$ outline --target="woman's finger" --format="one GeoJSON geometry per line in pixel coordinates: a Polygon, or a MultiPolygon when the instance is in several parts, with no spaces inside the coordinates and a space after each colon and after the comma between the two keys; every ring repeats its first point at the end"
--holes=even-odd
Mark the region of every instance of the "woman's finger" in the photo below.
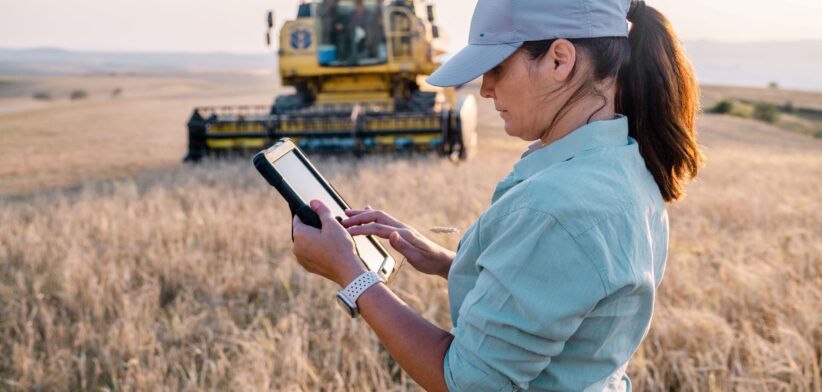
{"type": "Polygon", "coordinates": [[[422,253],[419,248],[417,248],[410,242],[403,237],[398,231],[394,231],[394,232],[390,234],[388,239],[391,246],[397,251],[410,260],[417,260],[423,257],[422,253]]]}
{"type": "MultiPolygon", "coordinates": [[[[345,215],[349,217],[344,219],[343,218],[343,222],[347,222],[354,218],[364,219],[368,218],[372,221],[376,221],[377,217],[379,211],[371,210],[345,210],[345,215]]],[[[362,222],[365,223],[367,222],[362,222]]]]}
{"type": "Polygon", "coordinates": [[[343,211],[345,214],[350,217],[362,214],[368,212],[372,211],[376,211],[378,210],[364,209],[348,209],[343,211]]]}
{"type": "Polygon", "coordinates": [[[374,222],[400,228],[404,227],[404,225],[389,216],[383,212],[378,210],[369,210],[342,220],[341,223],[346,227],[365,224],[374,222]]]}
{"type": "Polygon", "coordinates": [[[348,216],[354,216],[360,214],[364,212],[373,210],[373,209],[370,205],[366,205],[363,209],[347,209],[343,212],[348,216]]]}
{"type": "Polygon", "coordinates": [[[332,224],[335,220],[330,210],[322,201],[318,200],[312,200],[310,203],[310,207],[318,216],[323,224],[324,227],[328,227],[326,225],[332,224]]]}
{"type": "Polygon", "coordinates": [[[295,241],[302,238],[304,234],[306,225],[303,223],[297,215],[294,215],[292,221],[292,236],[295,241]]]}
{"type": "Polygon", "coordinates": [[[355,215],[350,215],[346,218],[343,219],[339,222],[345,227],[350,227],[350,226],[376,222],[376,216],[367,212],[363,211],[358,213],[355,215]]]}
{"type": "Polygon", "coordinates": [[[407,229],[402,229],[404,230],[399,230],[399,233],[405,241],[409,243],[412,246],[419,249],[426,249],[431,248],[429,244],[425,242],[424,237],[418,235],[411,230],[407,229]]]}
{"type": "Polygon", "coordinates": [[[405,253],[412,249],[414,247],[397,231],[393,231],[388,238],[390,245],[399,252],[405,255],[405,253]]]}
{"type": "Polygon", "coordinates": [[[350,217],[355,216],[364,212],[365,212],[365,210],[351,209],[348,209],[344,210],[345,215],[350,217]]]}
{"type": "Polygon", "coordinates": [[[393,232],[397,230],[397,228],[382,224],[376,223],[370,223],[347,228],[348,232],[351,236],[374,235],[388,240],[388,236],[393,232]]]}

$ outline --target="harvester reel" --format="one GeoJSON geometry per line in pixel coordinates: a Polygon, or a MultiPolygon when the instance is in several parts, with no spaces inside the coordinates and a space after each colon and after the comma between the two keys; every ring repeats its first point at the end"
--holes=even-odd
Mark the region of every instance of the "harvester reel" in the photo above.
{"type": "Polygon", "coordinates": [[[465,161],[471,158],[476,151],[477,137],[476,129],[477,123],[477,106],[476,101],[473,95],[467,95],[460,100],[456,108],[451,111],[444,146],[444,154],[455,160],[465,161]]]}

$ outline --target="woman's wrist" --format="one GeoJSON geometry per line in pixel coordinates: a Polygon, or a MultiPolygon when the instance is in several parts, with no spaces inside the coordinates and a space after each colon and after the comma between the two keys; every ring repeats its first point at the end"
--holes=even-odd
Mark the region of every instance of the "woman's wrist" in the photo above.
{"type": "Polygon", "coordinates": [[[366,267],[358,257],[355,255],[352,257],[348,257],[340,263],[342,267],[335,280],[335,282],[343,288],[347,287],[349,283],[353,281],[362,274],[368,271],[366,267]]]}
{"type": "Polygon", "coordinates": [[[447,280],[450,269],[453,262],[456,256],[456,253],[449,250],[443,250],[443,251],[440,257],[441,263],[441,270],[436,274],[447,280]]]}

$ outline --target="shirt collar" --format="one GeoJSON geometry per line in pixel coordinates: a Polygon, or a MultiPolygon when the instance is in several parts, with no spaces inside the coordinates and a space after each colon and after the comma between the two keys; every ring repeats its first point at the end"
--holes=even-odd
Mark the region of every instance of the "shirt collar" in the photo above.
{"type": "Polygon", "coordinates": [[[629,143],[628,130],[628,119],[623,115],[617,114],[614,119],[591,122],[577,129],[548,145],[541,147],[541,142],[532,143],[522,157],[515,165],[511,174],[514,179],[521,181],[557,163],[565,161],[584,151],[596,148],[622,146],[629,143]]]}

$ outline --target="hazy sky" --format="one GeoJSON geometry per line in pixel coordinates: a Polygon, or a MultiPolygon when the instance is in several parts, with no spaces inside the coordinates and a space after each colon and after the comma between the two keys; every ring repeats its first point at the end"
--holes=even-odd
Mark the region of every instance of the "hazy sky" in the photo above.
{"type": "MultiPolygon", "coordinates": [[[[295,15],[299,0],[165,0],[0,0],[0,47],[13,48],[49,46],[80,50],[227,52],[264,52],[265,11],[274,9],[280,22],[295,15]]],[[[649,0],[648,4],[668,15],[682,40],[704,39],[739,42],[748,41],[822,39],[822,0],[649,0]]],[[[457,49],[466,43],[469,24],[475,0],[433,0],[438,8],[438,18],[451,37],[452,48],[457,49]]]]}

